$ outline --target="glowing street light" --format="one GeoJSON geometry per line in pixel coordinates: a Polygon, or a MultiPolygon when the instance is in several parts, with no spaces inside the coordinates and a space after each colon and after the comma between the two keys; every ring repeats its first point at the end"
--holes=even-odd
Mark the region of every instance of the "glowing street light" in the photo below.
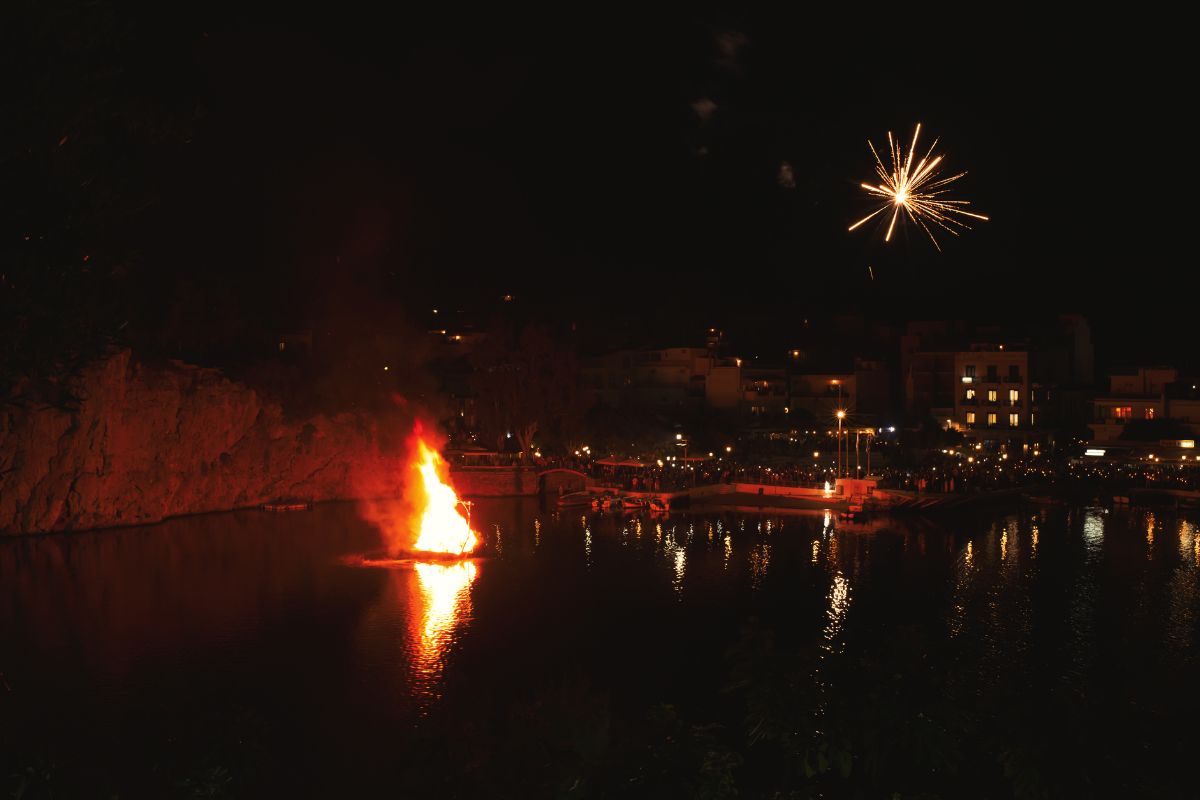
{"type": "Polygon", "coordinates": [[[838,409],[836,415],[838,422],[838,467],[837,478],[842,477],[842,423],[846,415],[845,409],[838,409]]]}

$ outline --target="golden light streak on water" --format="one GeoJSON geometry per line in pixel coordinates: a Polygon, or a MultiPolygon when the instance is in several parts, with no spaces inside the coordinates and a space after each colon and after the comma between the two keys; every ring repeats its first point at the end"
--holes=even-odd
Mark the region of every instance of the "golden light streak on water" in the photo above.
{"type": "Polygon", "coordinates": [[[1147,514],[1146,529],[1146,541],[1147,545],[1146,556],[1147,560],[1153,560],[1154,531],[1156,520],[1152,511],[1147,514]]]}
{"type": "Polygon", "coordinates": [[[686,566],[686,554],[684,548],[681,546],[676,548],[674,558],[674,567],[675,573],[673,583],[674,588],[677,594],[681,597],[686,566]]]}
{"type": "Polygon", "coordinates": [[[851,586],[849,580],[839,571],[834,573],[828,596],[827,623],[823,631],[824,641],[822,647],[829,653],[839,653],[844,645],[840,636],[844,627],[845,621],[851,602],[851,586]]]}
{"type": "Polygon", "coordinates": [[[751,574],[751,586],[756,589],[760,588],[769,568],[771,556],[771,546],[765,542],[761,542],[752,546],[749,555],[749,562],[751,574]]]}

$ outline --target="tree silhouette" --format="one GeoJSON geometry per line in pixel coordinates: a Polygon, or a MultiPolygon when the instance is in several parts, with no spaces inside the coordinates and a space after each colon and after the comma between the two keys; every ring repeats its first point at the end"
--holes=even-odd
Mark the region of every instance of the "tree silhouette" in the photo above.
{"type": "Polygon", "coordinates": [[[509,433],[516,438],[523,453],[532,449],[535,436],[541,432],[551,437],[568,438],[581,417],[582,401],[578,384],[577,361],[573,351],[544,326],[529,323],[519,331],[509,322],[497,322],[472,354],[472,385],[476,398],[476,417],[484,436],[496,442],[499,450],[509,433]]]}

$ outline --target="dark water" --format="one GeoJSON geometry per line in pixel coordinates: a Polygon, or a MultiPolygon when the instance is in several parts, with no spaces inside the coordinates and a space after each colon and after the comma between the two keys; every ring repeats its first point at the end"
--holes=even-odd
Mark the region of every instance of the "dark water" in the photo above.
{"type": "MultiPolygon", "coordinates": [[[[379,547],[378,535],[347,504],[293,514],[242,512],[191,518],[140,528],[0,542],[0,788],[33,796],[223,796],[339,794],[385,788],[396,797],[438,790],[426,773],[456,765],[446,794],[473,794],[511,742],[529,734],[537,741],[528,786],[565,796],[584,796],[578,782],[554,789],[553,775],[597,768],[635,724],[665,702],[686,725],[719,722],[746,764],[733,771],[745,797],[766,784],[765,759],[744,729],[754,697],[739,677],[739,660],[755,640],[806,660],[800,683],[850,700],[817,699],[814,729],[868,731],[853,760],[856,777],[869,769],[869,751],[913,738],[913,720],[934,718],[949,741],[928,746],[961,766],[957,787],[977,785],[976,797],[1069,789],[1076,795],[1189,793],[1195,744],[1200,548],[1195,519],[1173,513],[1032,508],[954,519],[840,523],[821,514],[695,513],[661,519],[549,511],[527,501],[479,502],[474,519],[486,537],[485,557],[461,565],[350,566],[343,558],[379,547]],[[866,709],[866,723],[832,719],[836,708],[866,709]],[[915,697],[935,698],[919,713],[906,706],[915,697]]],[[[499,786],[521,786],[521,769],[510,764],[499,786]]]]}

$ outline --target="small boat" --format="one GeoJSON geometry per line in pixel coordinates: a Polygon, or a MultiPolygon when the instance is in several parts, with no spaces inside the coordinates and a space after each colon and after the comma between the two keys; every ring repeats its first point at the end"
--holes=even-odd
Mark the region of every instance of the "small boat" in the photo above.
{"type": "Polygon", "coordinates": [[[262,510],[274,512],[297,511],[310,510],[311,504],[307,502],[286,501],[278,501],[276,502],[265,503],[261,505],[262,510]]]}
{"type": "Polygon", "coordinates": [[[605,510],[613,510],[621,508],[621,500],[619,496],[615,495],[605,495],[600,500],[600,507],[605,510]]]}
{"type": "Polygon", "coordinates": [[[649,502],[649,509],[654,512],[665,512],[669,511],[670,506],[668,501],[662,498],[656,497],[652,497],[649,502]]]}
{"type": "Polygon", "coordinates": [[[1037,505],[1048,506],[1059,506],[1066,505],[1066,501],[1060,498],[1044,494],[1022,493],[1022,497],[1026,502],[1037,505]]]}
{"type": "Polygon", "coordinates": [[[557,506],[561,508],[578,506],[591,505],[594,503],[594,498],[591,492],[587,491],[580,491],[566,494],[559,497],[557,501],[557,506]]]}
{"type": "Polygon", "coordinates": [[[648,504],[645,498],[629,496],[624,496],[620,498],[622,507],[626,510],[638,510],[647,508],[648,504]]]}

